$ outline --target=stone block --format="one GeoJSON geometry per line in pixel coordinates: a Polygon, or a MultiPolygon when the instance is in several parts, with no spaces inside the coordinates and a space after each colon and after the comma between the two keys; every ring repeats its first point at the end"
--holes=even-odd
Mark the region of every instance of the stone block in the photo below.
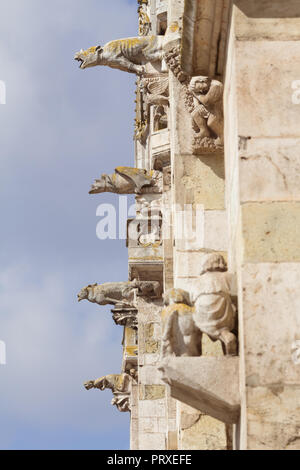
{"type": "Polygon", "coordinates": [[[139,403],[139,417],[151,418],[154,417],[166,417],[166,411],[165,400],[163,399],[160,399],[156,400],[140,400],[139,403]]]}
{"type": "Polygon", "coordinates": [[[190,250],[205,250],[226,251],[228,247],[227,215],[225,211],[212,210],[206,211],[203,210],[203,206],[195,206],[193,211],[188,211],[184,212],[180,211],[177,214],[175,235],[176,241],[176,248],[179,250],[189,251],[190,250]]]}
{"type": "MultiPolygon", "coordinates": [[[[197,157],[189,155],[187,156],[181,155],[182,160],[183,158],[184,168],[179,167],[178,183],[180,183],[180,188],[190,195],[191,203],[203,205],[205,210],[224,210],[225,175],[224,170],[224,157],[219,155],[197,157]]],[[[179,201],[180,195],[178,195],[178,203],[179,201]]],[[[188,196],[184,199],[188,200],[188,196]]]]}
{"type": "Polygon", "coordinates": [[[200,415],[198,421],[191,427],[181,431],[181,450],[227,450],[226,429],[226,425],[223,423],[209,416],[204,415],[200,415]]]}
{"type": "Polygon", "coordinates": [[[167,422],[166,418],[158,418],[158,432],[167,434],[167,422]]]}
{"type": "Polygon", "coordinates": [[[300,246],[299,242],[300,236],[300,202],[275,202],[271,203],[247,203],[242,206],[242,229],[244,250],[243,257],[244,262],[250,262],[254,263],[265,262],[293,262],[300,261],[300,246]]]}
{"type": "Polygon", "coordinates": [[[299,80],[299,71],[298,60],[300,53],[300,41],[260,41],[256,40],[251,42],[236,42],[236,60],[238,64],[237,73],[237,98],[238,120],[238,136],[253,137],[295,138],[299,136],[299,105],[293,104],[292,99],[293,92],[292,85],[293,81],[299,80]]]}
{"type": "Polygon", "coordinates": [[[248,430],[247,445],[247,449],[254,450],[300,450],[300,404],[299,400],[300,392],[300,386],[285,385],[277,389],[270,387],[248,387],[247,392],[247,424],[248,430]]]}
{"type": "Polygon", "coordinates": [[[166,389],[165,385],[140,385],[139,390],[139,399],[142,400],[159,400],[165,398],[166,390],[166,389]]]}
{"type": "Polygon", "coordinates": [[[298,153],[300,144],[300,139],[274,139],[257,138],[246,140],[244,147],[240,149],[240,198],[241,202],[270,201],[300,201],[300,165],[298,153]]]}
{"type": "Polygon", "coordinates": [[[167,438],[167,450],[178,450],[178,435],[177,431],[168,431],[167,438]]]}
{"type": "Polygon", "coordinates": [[[139,432],[142,433],[155,433],[159,432],[158,425],[158,418],[152,417],[153,418],[148,417],[144,417],[139,419],[139,432]]]}
{"type": "Polygon", "coordinates": [[[144,366],[139,369],[139,382],[145,385],[154,385],[152,384],[159,385],[164,385],[162,381],[161,380],[160,374],[156,366],[144,366]]]}
{"type": "Polygon", "coordinates": [[[166,438],[165,434],[161,433],[141,433],[139,437],[139,449],[142,450],[165,450],[166,446],[166,438]]]}
{"type": "MultiPolygon", "coordinates": [[[[185,285],[189,278],[198,278],[199,275],[201,259],[203,255],[209,252],[214,252],[214,250],[199,250],[197,251],[177,251],[175,257],[174,275],[176,288],[181,288],[185,289],[184,285],[185,285]]],[[[227,256],[226,253],[222,251],[217,252],[222,255],[226,260],[227,256]]]]}
{"type": "Polygon", "coordinates": [[[160,356],[160,352],[156,353],[158,354],[147,354],[147,353],[143,355],[143,361],[144,365],[156,365],[158,363],[160,356]]]}
{"type": "Polygon", "coordinates": [[[241,301],[243,308],[243,329],[246,335],[243,339],[246,370],[246,386],[251,387],[257,387],[268,386],[274,389],[274,393],[285,384],[300,385],[300,367],[292,361],[292,346],[295,341],[300,339],[300,302],[299,293],[300,263],[266,263],[264,264],[247,264],[242,268],[241,281],[243,291],[241,301]]]}

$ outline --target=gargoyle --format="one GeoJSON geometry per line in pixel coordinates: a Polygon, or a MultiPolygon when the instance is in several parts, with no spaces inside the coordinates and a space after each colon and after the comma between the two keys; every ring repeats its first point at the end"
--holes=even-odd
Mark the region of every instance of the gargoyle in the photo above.
{"type": "Polygon", "coordinates": [[[140,194],[144,192],[162,193],[162,173],[154,170],[149,171],[142,169],[127,167],[117,167],[114,174],[109,175],[103,174],[100,179],[95,180],[95,183],[91,186],[90,194],[96,194],[106,192],[121,194],[140,194]]]}
{"type": "Polygon", "coordinates": [[[111,404],[116,406],[120,412],[126,412],[131,410],[131,402],[130,398],[131,394],[131,385],[135,381],[134,377],[135,371],[130,371],[130,375],[126,373],[120,374],[114,374],[105,376],[98,379],[94,381],[89,381],[84,384],[85,390],[98,389],[102,391],[106,389],[111,389],[113,393],[114,397],[111,402],[111,404]]]}
{"type": "Polygon", "coordinates": [[[189,293],[181,289],[174,289],[176,288],[168,290],[164,296],[165,309],[161,313],[163,332],[161,358],[172,355],[179,356],[201,356],[201,346],[202,334],[198,327],[196,326],[193,318],[194,310],[189,297],[189,293]]]}
{"type": "Polygon", "coordinates": [[[108,43],[103,46],[92,47],[86,50],[82,50],[75,54],[74,59],[80,62],[80,68],[84,69],[96,66],[107,66],[131,73],[141,75],[146,72],[145,65],[149,63],[154,64],[161,64],[164,57],[164,47],[172,41],[179,42],[180,38],[179,28],[177,23],[172,23],[167,30],[165,35],[151,35],[115,40],[108,43]]]}
{"type": "Polygon", "coordinates": [[[163,58],[163,52],[164,36],[142,36],[116,40],[109,42],[103,46],[91,47],[85,51],[81,50],[80,52],[76,53],[74,59],[80,62],[80,68],[85,69],[91,67],[104,65],[124,71],[140,75],[145,73],[145,65],[150,62],[151,63],[161,62],[163,58]]]}
{"type": "Polygon", "coordinates": [[[194,306],[195,310],[193,315],[196,326],[200,329],[202,333],[206,333],[213,341],[222,340],[224,352],[228,355],[237,355],[237,338],[233,332],[236,322],[236,309],[232,301],[231,295],[232,275],[228,273],[226,263],[223,257],[217,254],[209,254],[203,256],[200,274],[199,278],[193,282],[190,293],[191,300],[194,306]]]}
{"type": "Polygon", "coordinates": [[[152,297],[157,298],[161,296],[161,289],[159,281],[141,281],[133,280],[135,281],[119,282],[107,283],[100,285],[96,284],[88,286],[82,289],[78,295],[78,301],[87,300],[93,303],[97,303],[99,305],[116,305],[127,308],[132,307],[135,291],[138,296],[152,297]]]}

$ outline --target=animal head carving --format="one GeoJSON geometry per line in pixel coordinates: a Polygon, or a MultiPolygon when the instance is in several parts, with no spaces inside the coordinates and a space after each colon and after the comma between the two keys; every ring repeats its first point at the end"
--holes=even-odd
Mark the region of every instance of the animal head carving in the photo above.
{"type": "Polygon", "coordinates": [[[94,287],[98,285],[96,284],[92,284],[94,285],[89,285],[86,287],[85,287],[82,289],[81,290],[77,296],[79,302],[83,300],[88,299],[89,291],[94,287]]]}
{"type": "Polygon", "coordinates": [[[102,174],[100,179],[95,180],[95,181],[91,187],[91,189],[89,192],[89,194],[96,194],[106,192],[110,187],[112,188],[113,186],[110,178],[109,175],[105,174],[102,174]]]}
{"type": "MultiPolygon", "coordinates": [[[[90,390],[94,388],[97,389],[95,388],[102,390],[102,391],[106,389],[107,387],[107,385],[112,385],[107,381],[107,377],[105,376],[94,380],[89,381],[85,383],[84,384],[84,388],[85,386],[86,390],[90,390]]],[[[109,388],[111,388],[110,386],[109,388]]]]}
{"type": "Polygon", "coordinates": [[[97,47],[92,47],[84,51],[83,49],[75,54],[74,59],[79,62],[81,62],[79,68],[84,69],[95,66],[100,64],[101,60],[101,56],[104,49],[100,46],[95,46],[97,47]]]}
{"type": "Polygon", "coordinates": [[[84,385],[84,386],[86,390],[90,390],[94,388],[94,381],[87,381],[89,382],[85,382],[84,385]]]}

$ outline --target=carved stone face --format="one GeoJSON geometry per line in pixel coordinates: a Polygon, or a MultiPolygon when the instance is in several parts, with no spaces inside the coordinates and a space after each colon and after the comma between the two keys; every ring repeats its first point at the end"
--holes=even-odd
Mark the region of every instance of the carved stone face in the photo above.
{"type": "Polygon", "coordinates": [[[101,46],[96,46],[98,47],[92,47],[84,51],[83,49],[79,52],[75,54],[74,59],[79,62],[80,62],[80,68],[83,69],[95,66],[100,64],[101,60],[101,55],[103,50],[101,46]]]}
{"type": "Polygon", "coordinates": [[[196,94],[207,94],[210,88],[211,81],[208,77],[200,76],[198,77],[193,77],[190,83],[190,90],[196,94]]]}

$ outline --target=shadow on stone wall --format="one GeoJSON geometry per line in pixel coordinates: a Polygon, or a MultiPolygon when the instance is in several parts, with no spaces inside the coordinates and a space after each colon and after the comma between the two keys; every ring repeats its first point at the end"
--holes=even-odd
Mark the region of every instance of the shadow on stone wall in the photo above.
{"type": "Polygon", "coordinates": [[[299,0],[289,0],[288,2],[280,0],[234,0],[234,4],[248,17],[255,18],[300,18],[300,4],[299,0]]]}

